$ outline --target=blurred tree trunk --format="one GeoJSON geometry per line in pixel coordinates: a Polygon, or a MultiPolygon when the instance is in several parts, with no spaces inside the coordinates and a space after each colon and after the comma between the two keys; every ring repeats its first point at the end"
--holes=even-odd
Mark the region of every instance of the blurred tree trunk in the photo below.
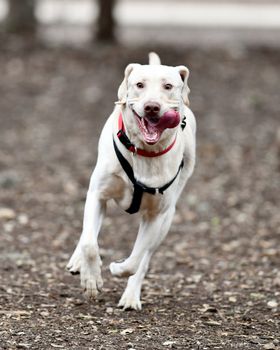
{"type": "Polygon", "coordinates": [[[97,30],[96,37],[97,41],[102,41],[113,42],[115,39],[115,25],[116,25],[113,13],[115,2],[115,0],[98,0],[99,11],[99,15],[97,21],[97,30]]]}
{"type": "Polygon", "coordinates": [[[35,34],[36,28],[36,24],[37,24],[35,16],[35,0],[8,0],[9,10],[7,18],[5,24],[5,28],[7,32],[19,34],[35,34]]]}

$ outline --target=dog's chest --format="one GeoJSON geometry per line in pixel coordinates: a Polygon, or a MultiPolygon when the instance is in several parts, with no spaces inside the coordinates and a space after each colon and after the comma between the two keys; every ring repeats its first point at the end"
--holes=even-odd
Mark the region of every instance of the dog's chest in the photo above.
{"type": "MultiPolygon", "coordinates": [[[[155,195],[148,193],[143,193],[140,200],[139,205],[140,205],[139,210],[140,211],[146,211],[150,213],[150,214],[157,213],[159,212],[164,205],[165,201],[166,201],[167,195],[155,194],[155,195]]],[[[118,204],[123,210],[127,211],[135,200],[135,194],[134,187],[130,184],[128,184],[123,187],[122,191],[122,195],[115,199],[118,204]]],[[[120,196],[120,191],[119,194],[120,196]]]]}
{"type": "MultiPolygon", "coordinates": [[[[124,172],[119,172],[114,176],[114,180],[110,187],[110,189],[107,193],[107,198],[113,198],[122,209],[131,213],[128,209],[136,208],[135,212],[140,211],[148,211],[151,215],[160,211],[172,201],[171,197],[175,189],[172,185],[172,191],[165,191],[164,193],[160,193],[157,191],[154,193],[149,193],[140,189],[140,195],[135,186],[128,178],[124,172]]],[[[151,184],[156,187],[161,184],[166,182],[165,177],[159,176],[157,172],[157,176],[151,176],[151,179],[143,177],[147,184],[151,184]]],[[[138,181],[143,181],[142,179],[138,181]]]]}

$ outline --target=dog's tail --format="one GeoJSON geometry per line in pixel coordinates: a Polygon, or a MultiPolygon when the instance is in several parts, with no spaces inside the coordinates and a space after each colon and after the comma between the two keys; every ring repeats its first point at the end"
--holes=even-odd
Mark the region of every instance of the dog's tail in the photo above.
{"type": "Polygon", "coordinates": [[[152,65],[160,65],[161,63],[160,57],[154,52],[150,52],[149,55],[149,64],[152,65]]]}

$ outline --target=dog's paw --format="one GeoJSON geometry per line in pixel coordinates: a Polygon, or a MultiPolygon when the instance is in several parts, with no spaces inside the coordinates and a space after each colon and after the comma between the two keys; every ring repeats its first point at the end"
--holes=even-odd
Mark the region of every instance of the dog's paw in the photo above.
{"type": "Polygon", "coordinates": [[[138,311],[140,311],[142,308],[140,297],[133,291],[129,290],[125,290],[118,304],[118,307],[122,307],[124,310],[128,309],[132,309],[138,311]]]}
{"type": "Polygon", "coordinates": [[[101,270],[102,262],[99,255],[98,248],[96,245],[88,244],[81,245],[79,244],[76,248],[67,266],[67,268],[71,274],[80,274],[81,285],[84,291],[86,296],[90,298],[95,298],[101,290],[103,285],[103,281],[101,275],[101,270]]]}
{"type": "Polygon", "coordinates": [[[101,270],[102,262],[98,250],[98,246],[91,244],[85,244],[81,246],[82,255],[81,264],[80,274],[81,272],[81,285],[84,290],[86,296],[90,298],[95,298],[101,290],[103,285],[103,281],[101,275],[101,270]]]}
{"type": "Polygon", "coordinates": [[[82,267],[81,272],[81,285],[83,289],[86,296],[91,299],[94,299],[102,289],[103,285],[103,279],[102,281],[101,271],[99,266],[93,266],[95,267],[85,268],[82,267]]]}
{"type": "Polygon", "coordinates": [[[81,251],[79,247],[77,247],[71,257],[66,267],[69,272],[74,275],[80,273],[81,263],[81,251]]]}
{"type": "Polygon", "coordinates": [[[109,267],[110,269],[111,274],[118,277],[128,277],[134,274],[135,274],[136,270],[127,265],[127,261],[123,261],[125,262],[118,262],[120,263],[114,262],[112,262],[109,267]]]}

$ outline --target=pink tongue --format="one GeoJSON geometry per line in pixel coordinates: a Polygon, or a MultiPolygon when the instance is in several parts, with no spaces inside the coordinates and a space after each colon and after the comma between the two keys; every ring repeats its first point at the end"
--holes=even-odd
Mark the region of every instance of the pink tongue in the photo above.
{"type": "Polygon", "coordinates": [[[169,128],[173,128],[177,126],[180,122],[180,116],[178,112],[173,110],[170,110],[163,114],[163,115],[160,119],[158,125],[157,123],[157,128],[164,130],[164,129],[169,128]]]}
{"type": "Polygon", "coordinates": [[[143,119],[144,124],[145,122],[145,127],[146,131],[143,131],[145,140],[149,143],[152,144],[156,143],[160,137],[162,132],[166,129],[169,128],[173,128],[177,126],[180,122],[180,117],[179,113],[173,110],[169,110],[168,112],[164,113],[156,124],[152,123],[145,119],[143,119]]]}

